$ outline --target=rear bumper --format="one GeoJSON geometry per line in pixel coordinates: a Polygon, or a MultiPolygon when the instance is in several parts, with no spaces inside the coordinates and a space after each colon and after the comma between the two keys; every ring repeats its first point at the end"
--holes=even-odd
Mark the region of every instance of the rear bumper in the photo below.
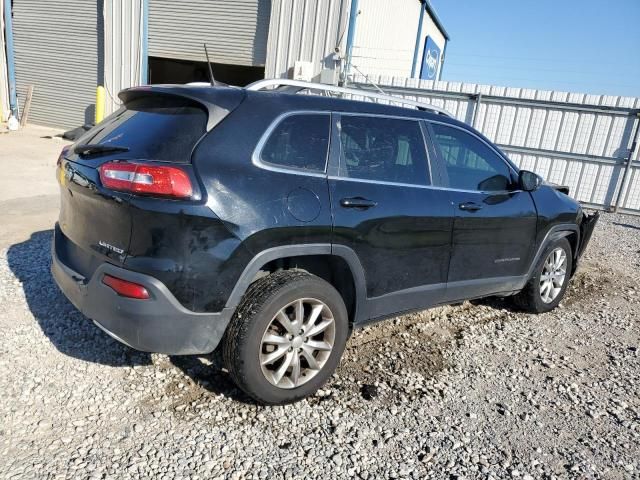
{"type": "Polygon", "coordinates": [[[62,263],[57,254],[54,234],[54,244],[52,250],[52,274],[58,286],[75,307],[92,320],[102,329],[117,340],[137,350],[175,355],[209,353],[215,349],[221,339],[233,313],[233,309],[226,309],[218,313],[198,313],[187,310],[179,303],[163,283],[153,277],[124,269],[107,263],[101,264],[90,278],[85,278],[62,263]],[[145,300],[132,299],[120,296],[113,290],[101,282],[105,274],[144,285],[152,298],[145,300]]]}

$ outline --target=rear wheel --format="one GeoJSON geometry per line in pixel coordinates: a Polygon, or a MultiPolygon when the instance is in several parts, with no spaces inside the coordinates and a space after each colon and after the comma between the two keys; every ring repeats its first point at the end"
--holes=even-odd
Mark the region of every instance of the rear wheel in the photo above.
{"type": "Polygon", "coordinates": [[[346,343],[349,329],[347,312],[341,296],[330,284],[316,276],[300,271],[282,271],[267,276],[255,282],[246,293],[229,326],[223,342],[223,356],[225,365],[236,384],[244,391],[259,402],[267,404],[281,404],[288,403],[313,394],[331,376],[338,364],[346,343]]]}
{"type": "Polygon", "coordinates": [[[534,313],[541,313],[549,311],[555,308],[563,298],[567,288],[572,267],[572,249],[566,238],[561,238],[548,245],[536,267],[532,277],[522,291],[514,297],[515,304],[524,310],[534,313]]]}

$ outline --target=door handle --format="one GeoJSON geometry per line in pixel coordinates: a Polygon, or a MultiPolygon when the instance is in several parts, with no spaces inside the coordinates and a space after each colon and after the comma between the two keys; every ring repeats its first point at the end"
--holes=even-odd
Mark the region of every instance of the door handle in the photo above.
{"type": "Polygon", "coordinates": [[[474,202],[465,202],[459,204],[459,209],[461,210],[473,212],[477,211],[481,209],[482,209],[482,205],[478,204],[474,202]]]}
{"type": "Polygon", "coordinates": [[[345,208],[349,208],[366,209],[374,207],[377,205],[377,202],[365,198],[359,197],[355,197],[351,198],[344,198],[340,200],[340,205],[345,208]]]}

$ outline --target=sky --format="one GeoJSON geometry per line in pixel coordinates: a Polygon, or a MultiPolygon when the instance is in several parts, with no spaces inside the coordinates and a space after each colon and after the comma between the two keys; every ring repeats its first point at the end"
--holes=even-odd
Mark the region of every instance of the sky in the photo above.
{"type": "Polygon", "coordinates": [[[430,0],[450,38],[446,52],[442,80],[598,94],[633,96],[640,97],[640,0],[430,0]]]}

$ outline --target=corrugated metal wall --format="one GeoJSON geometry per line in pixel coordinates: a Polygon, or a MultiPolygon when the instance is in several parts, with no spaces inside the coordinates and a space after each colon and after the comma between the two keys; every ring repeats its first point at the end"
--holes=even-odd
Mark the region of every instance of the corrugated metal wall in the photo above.
{"type": "Polygon", "coordinates": [[[290,72],[296,60],[311,61],[314,65],[314,75],[319,74],[328,57],[332,55],[336,46],[340,46],[343,53],[347,35],[347,26],[351,0],[272,0],[272,5],[265,71],[265,78],[291,78],[290,72]]]}
{"type": "Polygon", "coordinates": [[[212,62],[250,66],[261,66],[265,64],[271,0],[238,0],[234,1],[222,0],[183,0],[178,2],[171,0],[150,0],[149,25],[149,56],[200,61],[206,61],[202,44],[206,42],[212,62]]]}
{"type": "MultiPolygon", "coordinates": [[[[386,0],[382,3],[378,0],[359,0],[358,7],[360,13],[357,18],[352,57],[352,66],[367,74],[411,76],[416,40],[422,4],[417,0],[386,0]]],[[[425,11],[425,17],[429,15],[425,11]]]]}
{"type": "Polygon", "coordinates": [[[95,88],[102,80],[103,49],[102,38],[102,1],[55,0],[47,2],[36,0],[13,0],[13,22],[15,46],[16,78],[19,103],[22,108],[28,85],[34,85],[34,92],[29,119],[31,123],[67,128],[76,127],[93,121],[95,109],[95,88]]]}
{"type": "Polygon", "coordinates": [[[104,86],[107,91],[105,113],[109,114],[117,109],[120,105],[120,101],[117,95],[120,90],[140,84],[142,74],[141,70],[143,61],[141,53],[142,45],[142,22],[143,0],[104,0],[104,86]]]}
{"type": "MultiPolygon", "coordinates": [[[[501,87],[457,82],[437,82],[395,77],[373,76],[369,78],[389,93],[429,103],[446,109],[460,120],[471,124],[502,148],[514,162],[522,168],[534,171],[551,182],[569,186],[572,196],[587,206],[607,209],[614,205],[620,189],[635,126],[640,120],[637,115],[640,110],[640,98],[501,87]],[[476,94],[482,94],[479,103],[476,94]]],[[[636,148],[630,173],[623,189],[619,211],[640,214],[640,148],[636,148]]],[[[355,82],[366,88],[370,88],[363,77],[354,77],[355,82]]]]}
{"type": "Polygon", "coordinates": [[[10,113],[9,108],[9,93],[5,46],[4,35],[5,30],[4,25],[4,0],[0,0],[0,121],[6,121],[8,118],[10,113]]]}

